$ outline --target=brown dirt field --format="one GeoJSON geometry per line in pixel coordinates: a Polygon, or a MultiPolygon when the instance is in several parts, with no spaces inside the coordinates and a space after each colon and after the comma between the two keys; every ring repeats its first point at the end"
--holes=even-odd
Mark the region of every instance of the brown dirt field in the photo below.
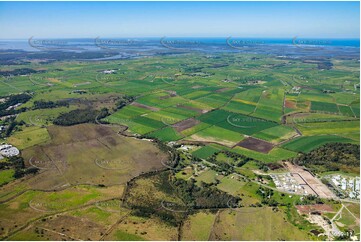
{"type": "Polygon", "coordinates": [[[306,184],[304,180],[302,178],[298,173],[291,173],[292,177],[299,183],[297,184],[303,185],[301,184],[306,184]]]}
{"type": "Polygon", "coordinates": [[[274,145],[271,143],[261,140],[250,137],[248,138],[247,138],[238,143],[237,146],[239,146],[248,149],[263,153],[267,154],[267,153],[273,149],[274,145]]]}
{"type": "Polygon", "coordinates": [[[287,108],[296,109],[296,103],[294,101],[290,100],[285,100],[285,107],[287,108]]]}
{"type": "Polygon", "coordinates": [[[329,213],[335,212],[330,205],[324,204],[318,204],[314,205],[297,205],[295,206],[297,209],[299,213],[304,214],[308,214],[311,212],[329,213]]]}
{"type": "Polygon", "coordinates": [[[217,139],[209,136],[208,137],[204,137],[194,134],[189,137],[193,140],[189,140],[187,139],[183,141],[190,142],[194,142],[200,144],[218,144],[226,146],[231,148],[235,146],[235,142],[230,141],[226,140],[217,139]]]}
{"type": "Polygon", "coordinates": [[[190,110],[195,111],[199,113],[204,113],[204,110],[196,108],[191,107],[184,105],[177,105],[177,107],[178,107],[190,110]]]}
{"type": "Polygon", "coordinates": [[[158,108],[149,106],[135,102],[134,101],[131,105],[138,107],[147,109],[153,111],[159,111],[160,109],[158,108]]]}
{"type": "Polygon", "coordinates": [[[232,88],[222,88],[217,90],[214,92],[219,93],[224,92],[229,90],[232,88]]]}
{"type": "Polygon", "coordinates": [[[187,129],[192,127],[200,123],[201,122],[193,118],[189,118],[189,119],[184,120],[174,124],[171,126],[173,127],[179,132],[180,132],[187,129]]]}
{"type": "Polygon", "coordinates": [[[309,185],[301,185],[302,188],[306,191],[307,191],[307,194],[317,196],[317,195],[314,191],[314,189],[313,191],[309,185]]]}
{"type": "Polygon", "coordinates": [[[170,95],[167,95],[159,97],[160,100],[164,100],[169,98],[172,96],[170,95]]]}

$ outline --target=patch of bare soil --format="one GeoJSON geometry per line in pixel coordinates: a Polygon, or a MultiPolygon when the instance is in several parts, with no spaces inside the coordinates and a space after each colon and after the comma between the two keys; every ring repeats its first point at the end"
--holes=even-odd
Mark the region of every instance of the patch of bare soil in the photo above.
{"type": "Polygon", "coordinates": [[[224,92],[229,90],[232,88],[222,88],[217,90],[214,92],[219,93],[224,92]]]}
{"type": "Polygon", "coordinates": [[[46,230],[53,235],[57,235],[64,239],[89,240],[98,240],[101,236],[106,231],[105,227],[91,221],[87,219],[71,216],[65,215],[58,215],[37,224],[38,230],[46,230]]]}
{"type": "Polygon", "coordinates": [[[204,110],[188,106],[184,105],[179,105],[176,107],[178,107],[190,110],[195,111],[199,113],[204,113],[207,111],[205,110],[204,110]]]}
{"type": "Polygon", "coordinates": [[[314,205],[296,205],[296,207],[299,213],[304,214],[308,214],[312,212],[325,213],[330,213],[334,212],[334,211],[330,205],[324,204],[316,204],[314,205]]]}
{"type": "Polygon", "coordinates": [[[147,109],[153,111],[159,111],[160,109],[158,108],[149,106],[135,102],[134,101],[131,105],[138,107],[147,109]]]}
{"type": "Polygon", "coordinates": [[[249,137],[238,143],[237,146],[239,146],[248,149],[263,153],[267,154],[267,153],[273,149],[274,145],[271,143],[261,140],[250,137],[249,137]]]}
{"type": "Polygon", "coordinates": [[[285,107],[288,108],[292,109],[296,109],[296,103],[294,101],[290,100],[285,100],[285,107]]]}
{"type": "Polygon", "coordinates": [[[180,132],[187,129],[192,127],[200,123],[201,122],[193,118],[190,118],[179,122],[172,125],[178,132],[180,132]]]}

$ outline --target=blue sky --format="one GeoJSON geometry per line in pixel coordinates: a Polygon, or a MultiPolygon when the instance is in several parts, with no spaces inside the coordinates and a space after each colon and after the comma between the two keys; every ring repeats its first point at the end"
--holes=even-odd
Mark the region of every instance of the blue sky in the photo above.
{"type": "Polygon", "coordinates": [[[359,8],[359,2],[0,2],[0,39],[26,39],[32,36],[40,38],[105,37],[159,37],[163,36],[188,37],[223,37],[227,36],[248,37],[256,37],[289,38],[295,36],[307,38],[359,38],[359,21],[360,17],[359,8]]]}

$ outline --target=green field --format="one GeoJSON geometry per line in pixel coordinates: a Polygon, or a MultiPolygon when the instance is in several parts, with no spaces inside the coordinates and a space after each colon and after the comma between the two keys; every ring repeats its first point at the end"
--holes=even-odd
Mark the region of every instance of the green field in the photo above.
{"type": "Polygon", "coordinates": [[[294,151],[306,153],[323,145],[329,143],[336,143],[334,142],[347,143],[352,142],[352,140],[350,139],[334,135],[325,135],[321,136],[306,136],[297,138],[293,140],[282,145],[283,148],[288,149],[294,151]]]}
{"type": "Polygon", "coordinates": [[[198,185],[202,182],[207,183],[212,183],[216,181],[217,173],[216,171],[212,170],[205,170],[207,171],[203,171],[200,173],[201,174],[197,176],[196,180],[198,185]]]}
{"type": "Polygon", "coordinates": [[[359,125],[359,121],[354,121],[340,122],[336,121],[334,122],[325,122],[313,123],[301,124],[297,124],[297,128],[301,131],[303,135],[307,136],[322,135],[336,135],[352,139],[359,143],[359,136],[360,130],[359,125]]]}
{"type": "Polygon", "coordinates": [[[31,126],[33,127],[28,127],[21,131],[17,132],[8,139],[9,142],[15,146],[20,149],[24,149],[29,147],[43,143],[51,139],[46,128],[42,128],[37,126],[31,126]]]}
{"type": "Polygon", "coordinates": [[[275,147],[277,148],[274,148],[267,154],[260,153],[252,150],[247,149],[240,147],[236,147],[231,150],[236,153],[244,155],[252,158],[258,160],[265,162],[273,162],[278,161],[283,159],[287,159],[298,156],[296,152],[281,148],[275,147]]]}
{"type": "Polygon", "coordinates": [[[254,134],[254,137],[256,137],[260,139],[268,141],[272,143],[277,143],[281,141],[284,141],[296,135],[297,134],[293,128],[286,126],[276,126],[268,129],[262,130],[261,132],[254,134]]]}
{"type": "Polygon", "coordinates": [[[240,181],[239,177],[235,175],[231,174],[231,175],[224,177],[221,179],[220,180],[220,184],[217,185],[217,188],[221,190],[236,196],[240,196],[242,192],[242,188],[245,184],[245,182],[240,181]]]}
{"type": "Polygon", "coordinates": [[[216,126],[212,126],[210,127],[202,130],[196,133],[191,136],[194,140],[203,140],[209,142],[215,142],[228,146],[233,146],[240,141],[243,140],[243,136],[236,132],[232,131],[216,126]]]}
{"type": "Polygon", "coordinates": [[[164,128],[148,134],[150,137],[154,137],[157,138],[162,141],[173,141],[181,139],[183,136],[176,131],[176,130],[171,127],[167,127],[165,128],[164,128]]]}
{"type": "Polygon", "coordinates": [[[239,101],[232,101],[228,103],[223,109],[231,112],[245,114],[249,114],[253,112],[256,107],[255,105],[249,104],[239,101]]]}
{"type": "Polygon", "coordinates": [[[10,170],[1,170],[0,173],[0,186],[8,183],[14,180],[14,177],[13,176],[15,171],[12,169],[8,169],[10,170]]]}
{"type": "Polygon", "coordinates": [[[216,216],[217,215],[207,212],[200,212],[190,216],[189,217],[185,222],[182,229],[182,240],[193,241],[206,241],[208,240],[211,233],[213,223],[214,223],[216,216]]]}
{"type": "Polygon", "coordinates": [[[140,236],[139,236],[125,232],[121,230],[118,230],[116,231],[114,236],[115,240],[122,241],[141,241],[146,240],[144,239],[140,236]]]}
{"type": "Polygon", "coordinates": [[[203,147],[199,149],[198,149],[192,153],[192,155],[198,158],[205,159],[217,152],[220,150],[211,146],[205,146],[203,147]]]}
{"type": "Polygon", "coordinates": [[[298,228],[290,223],[285,218],[286,216],[283,211],[274,211],[270,208],[242,208],[237,211],[229,212],[231,211],[224,211],[220,214],[220,218],[214,226],[211,239],[218,237],[223,240],[309,240],[310,238],[307,232],[298,230],[298,228]]]}
{"type": "Polygon", "coordinates": [[[317,111],[331,113],[338,113],[338,108],[336,104],[332,103],[320,102],[312,101],[311,104],[311,110],[313,111],[317,111]]]}

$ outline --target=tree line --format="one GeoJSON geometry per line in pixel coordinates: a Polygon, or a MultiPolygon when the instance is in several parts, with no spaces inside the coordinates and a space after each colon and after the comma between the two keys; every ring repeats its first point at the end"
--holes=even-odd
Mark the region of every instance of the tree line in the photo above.
{"type": "Polygon", "coordinates": [[[293,159],[293,162],[298,165],[304,166],[310,169],[312,172],[317,173],[331,171],[339,171],[350,172],[359,174],[360,170],[360,145],[355,144],[339,143],[330,143],[313,150],[307,154],[303,154],[293,159]]]}
{"type": "Polygon", "coordinates": [[[66,101],[62,100],[53,102],[54,101],[50,101],[40,100],[38,101],[34,101],[34,104],[33,109],[44,109],[60,107],[69,107],[69,103],[66,101]]]}

